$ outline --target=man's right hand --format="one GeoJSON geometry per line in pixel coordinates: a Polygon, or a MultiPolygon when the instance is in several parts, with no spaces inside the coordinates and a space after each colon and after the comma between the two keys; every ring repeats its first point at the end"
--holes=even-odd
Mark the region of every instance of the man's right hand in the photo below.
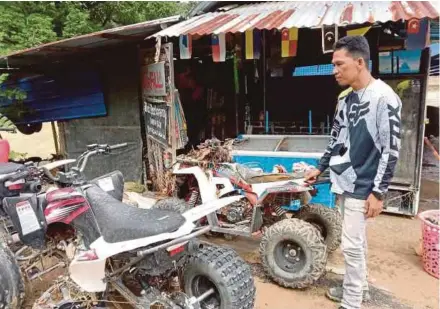
{"type": "Polygon", "coordinates": [[[305,181],[309,183],[313,183],[316,182],[317,178],[321,173],[321,171],[315,168],[313,168],[305,173],[305,181]]]}

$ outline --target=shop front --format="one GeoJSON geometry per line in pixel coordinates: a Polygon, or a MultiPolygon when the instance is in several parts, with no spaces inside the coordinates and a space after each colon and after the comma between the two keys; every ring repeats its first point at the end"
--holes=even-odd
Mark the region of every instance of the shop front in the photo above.
{"type": "MultiPolygon", "coordinates": [[[[331,61],[334,41],[348,35],[363,35],[369,40],[371,56],[369,66],[374,76],[388,83],[402,99],[402,150],[386,203],[386,211],[410,215],[417,214],[420,187],[421,167],[426,107],[425,100],[430,55],[428,35],[431,20],[439,18],[435,9],[426,8],[427,4],[413,4],[425,7],[422,13],[403,12],[390,1],[391,8],[384,4],[369,4],[370,14],[355,14],[360,7],[345,2],[339,5],[292,3],[267,3],[236,5],[218,8],[212,12],[193,17],[149,37],[160,45],[172,46],[173,78],[168,79],[175,95],[181,100],[174,98],[169,102],[180,101],[178,111],[171,111],[171,115],[183,114],[186,141],[173,148],[169,142],[171,161],[206,139],[216,138],[222,140],[238,137],[242,142],[232,150],[233,157],[236,162],[259,168],[265,172],[271,172],[276,164],[291,172],[294,164],[302,162],[316,166],[328,142],[337,98],[343,90],[334,80],[331,61]]],[[[321,187],[316,201],[330,207],[334,207],[334,198],[327,183],[321,187]]]]}

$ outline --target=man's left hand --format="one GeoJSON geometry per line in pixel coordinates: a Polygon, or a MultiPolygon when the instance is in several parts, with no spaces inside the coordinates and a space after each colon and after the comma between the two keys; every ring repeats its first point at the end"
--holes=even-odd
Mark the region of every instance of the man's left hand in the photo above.
{"type": "Polygon", "coordinates": [[[383,208],[383,201],[379,200],[372,194],[370,194],[366,202],[366,208],[365,210],[367,219],[368,218],[373,218],[377,216],[382,212],[383,208]]]}

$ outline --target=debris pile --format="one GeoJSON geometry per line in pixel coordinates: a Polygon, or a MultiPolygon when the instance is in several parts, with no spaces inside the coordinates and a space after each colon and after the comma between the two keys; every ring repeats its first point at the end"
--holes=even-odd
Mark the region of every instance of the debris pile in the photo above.
{"type": "Polygon", "coordinates": [[[188,162],[210,163],[213,164],[228,162],[232,162],[232,146],[236,143],[236,139],[230,139],[226,140],[223,144],[219,139],[214,138],[205,140],[204,142],[197,146],[197,149],[192,149],[188,154],[179,156],[177,161],[188,162]]]}

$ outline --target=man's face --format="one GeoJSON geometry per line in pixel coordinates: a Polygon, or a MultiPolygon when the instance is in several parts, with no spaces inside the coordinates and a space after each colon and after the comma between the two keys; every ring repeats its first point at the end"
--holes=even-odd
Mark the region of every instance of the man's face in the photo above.
{"type": "Polygon", "coordinates": [[[351,85],[355,81],[356,81],[364,65],[364,61],[360,57],[359,59],[355,59],[348,53],[346,49],[338,49],[333,54],[332,64],[334,65],[333,73],[337,81],[340,86],[346,86],[351,85]]]}

